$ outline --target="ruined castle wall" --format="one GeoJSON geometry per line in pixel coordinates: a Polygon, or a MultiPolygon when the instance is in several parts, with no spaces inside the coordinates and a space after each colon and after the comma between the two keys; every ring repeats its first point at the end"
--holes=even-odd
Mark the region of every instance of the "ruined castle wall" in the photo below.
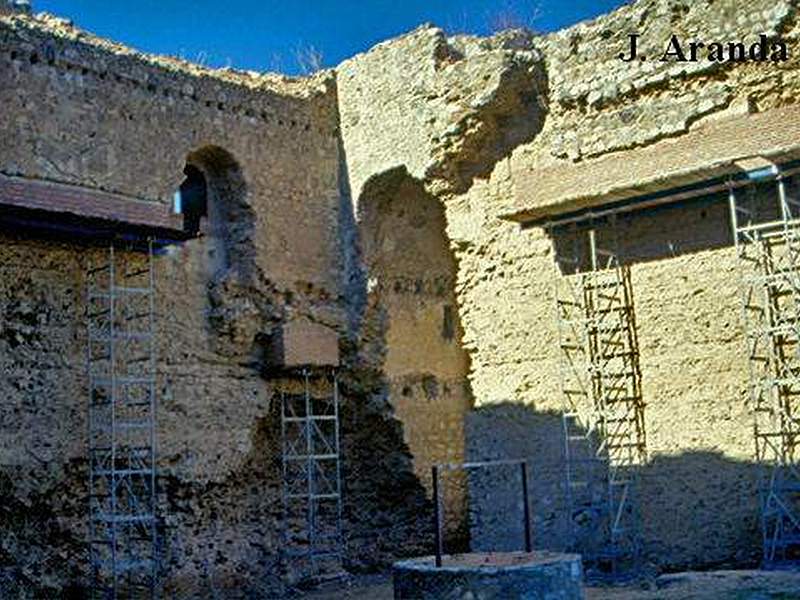
{"type": "MultiPolygon", "coordinates": [[[[15,401],[3,404],[3,501],[23,504],[12,522],[4,523],[4,538],[8,543],[4,563],[23,569],[21,580],[38,589],[54,593],[67,583],[79,584],[86,553],[86,434],[87,428],[85,271],[88,260],[101,261],[106,250],[3,236],[2,361],[4,396],[15,401]]],[[[159,468],[165,519],[164,558],[184,594],[212,572],[221,587],[242,581],[232,575],[237,563],[267,566],[276,539],[274,505],[260,503],[262,496],[248,489],[232,494],[248,481],[268,490],[264,496],[278,498],[275,448],[266,447],[263,423],[269,414],[270,391],[254,370],[225,360],[210,350],[204,296],[205,279],[185,256],[157,258],[159,358],[159,403],[158,422],[159,468]],[[266,548],[255,549],[244,541],[261,520],[271,524],[266,535],[266,548]],[[225,565],[218,564],[229,553],[237,558],[225,565]],[[257,500],[260,512],[247,507],[257,500]]]]}
{"type": "MultiPolygon", "coordinates": [[[[209,215],[199,238],[167,249],[156,258],[158,358],[158,425],[160,542],[165,593],[187,598],[211,590],[226,597],[278,594],[281,586],[302,574],[281,560],[280,425],[274,392],[292,383],[275,378],[270,350],[279,332],[308,330],[320,338],[291,340],[294,362],[315,361],[321,356],[314,339],[325,340],[327,362],[341,346],[341,433],[344,498],[345,568],[378,569],[396,556],[427,552],[430,505],[414,473],[402,430],[379,395],[383,380],[354,361],[352,335],[346,328],[347,301],[341,285],[346,241],[352,234],[351,208],[343,188],[335,81],[329,72],[303,80],[222,70],[213,71],[171,59],[143,55],[86,33],[50,16],[0,18],[0,97],[5,109],[0,116],[0,173],[20,181],[52,181],[112,193],[118,198],[168,207],[187,163],[202,173],[208,187],[209,215]]],[[[4,521],[0,551],[0,588],[14,594],[21,587],[43,596],[57,596],[87,583],[85,295],[87,265],[102,259],[104,250],[75,235],[34,234],[3,232],[0,309],[0,346],[6,402],[2,406],[0,499],[11,508],[12,522],[4,521]]]]}
{"type": "MultiPolygon", "coordinates": [[[[354,241],[360,248],[362,264],[375,310],[382,305],[387,314],[368,309],[361,326],[363,359],[379,365],[389,378],[388,398],[401,422],[420,478],[429,483],[431,462],[462,462],[466,457],[464,420],[473,402],[467,378],[469,363],[464,351],[455,283],[458,266],[448,241],[440,194],[445,190],[463,189],[476,173],[485,172],[500,152],[531,135],[541,124],[536,52],[514,52],[507,49],[520,41],[515,35],[484,45],[471,38],[453,46],[440,30],[425,25],[406,36],[348,60],[337,68],[338,97],[349,188],[361,236],[354,241]],[[456,333],[451,341],[441,339],[445,304],[456,333]],[[387,205],[380,219],[375,218],[380,201],[387,205]]],[[[443,477],[449,544],[464,542],[458,531],[465,523],[464,474],[448,473],[443,477]]]]}
{"type": "Polygon", "coordinates": [[[3,112],[0,127],[4,143],[0,149],[0,173],[78,184],[156,202],[169,203],[182,180],[188,154],[208,146],[223,148],[239,164],[248,188],[246,204],[257,214],[254,241],[261,268],[285,285],[300,280],[332,291],[337,284],[336,222],[337,186],[336,116],[332,81],[324,75],[302,82],[283,81],[275,77],[204,70],[175,60],[152,58],[96,38],[52,17],[43,22],[21,17],[5,17],[0,25],[0,44],[3,112]]]}
{"type": "MultiPolygon", "coordinates": [[[[778,31],[792,40],[797,40],[796,17],[784,3],[771,3],[745,13],[739,3],[716,3],[711,8],[656,2],[641,2],[594,22],[549,36],[542,43],[550,88],[549,111],[541,135],[515,150],[506,163],[498,164],[488,182],[478,182],[465,196],[448,204],[449,231],[459,247],[462,314],[473,367],[472,384],[480,407],[469,445],[478,455],[505,426],[508,402],[526,405],[532,423],[560,410],[557,342],[551,284],[553,242],[541,228],[525,229],[497,220],[496,207],[557,203],[559,198],[536,186],[536,169],[589,160],[594,156],[614,157],[633,168],[637,149],[708,124],[752,112],[764,112],[797,100],[796,61],[784,65],[686,66],[620,67],[613,62],[622,42],[611,43],[638,23],[643,38],[655,46],[664,45],[667,30],[736,39],[745,31],[778,31]],[[727,23],[728,31],[709,33],[699,23],[727,23]],[[487,311],[485,298],[502,293],[503,301],[487,311]],[[514,186],[517,174],[525,173],[527,188],[514,186]],[[728,16],[735,7],[738,19],[728,16]]],[[[646,561],[659,567],[678,568],[725,564],[755,564],[759,548],[752,420],[746,400],[747,367],[736,284],[738,277],[724,198],[635,215],[618,223],[624,259],[631,265],[642,369],[648,461],[643,471],[642,500],[646,561]]],[[[556,482],[561,470],[561,449],[530,442],[533,426],[509,453],[528,448],[542,468],[533,485],[546,493],[545,506],[537,489],[534,512],[541,543],[559,547],[563,493],[556,482]]],[[[543,438],[556,442],[550,418],[540,429],[543,438]]],[[[594,182],[575,180],[573,195],[594,182]]]]}
{"type": "MultiPolygon", "coordinates": [[[[274,596],[285,582],[303,574],[281,563],[280,419],[273,393],[292,383],[276,377],[271,350],[282,331],[311,331],[309,339],[291,339],[293,362],[315,362],[322,356],[314,340],[325,340],[325,362],[340,348],[341,431],[346,568],[379,569],[397,556],[425,553],[430,539],[430,505],[414,472],[402,430],[380,393],[385,381],[354,358],[354,333],[346,329],[347,303],[358,304],[341,286],[353,226],[339,137],[335,77],[329,72],[303,79],[204,68],[173,59],[144,55],[79,30],[54,17],[7,14],[0,19],[0,174],[21,182],[56,182],[168,208],[189,164],[205,177],[210,204],[200,237],[161,252],[155,259],[157,285],[159,512],[164,518],[160,538],[166,593],[187,597],[210,590],[229,598],[244,595],[274,596]]],[[[0,550],[0,588],[13,594],[22,586],[48,598],[87,584],[86,487],[86,269],[105,252],[77,234],[36,233],[2,232],[0,282],[0,356],[3,372],[2,436],[0,440],[0,500],[11,508],[12,522],[3,522],[0,550]]]]}
{"type": "MultiPolygon", "coordinates": [[[[636,170],[636,153],[680,140],[703,139],[714,125],[759,115],[792,114],[800,91],[798,56],[784,64],[620,64],[616,59],[631,31],[640,32],[645,54],[665,46],[668,35],[749,40],[754,31],[798,41],[797,12],[788,1],[688,3],[672,0],[641,0],[606,17],[546,36],[511,31],[489,38],[451,37],[428,25],[345,62],[335,71],[304,80],[205,69],[170,59],[145,56],[88,35],[57,19],[2,15],[0,23],[0,175],[78,185],[167,206],[188,162],[205,174],[213,204],[206,234],[158,256],[159,429],[168,591],[188,596],[198,589],[268,595],[278,586],[278,423],[272,396],[277,384],[264,378],[266,341],[279,325],[298,317],[339,333],[342,351],[344,486],[349,568],[372,568],[396,555],[428,551],[430,506],[420,481],[433,461],[529,458],[535,543],[562,549],[565,536],[557,341],[551,290],[553,239],[540,228],[523,229],[503,216],[532,207],[559,212],[576,193],[536,182],[563,170],[574,188],[597,191],[586,203],[605,202],[590,175],[610,159],[636,170]],[[452,306],[453,337],[444,334],[445,306],[452,306]]],[[[733,255],[724,202],[711,197],[689,204],[624,217],[619,224],[624,258],[631,267],[641,355],[649,460],[642,473],[646,560],[661,569],[754,563],[758,550],[751,418],[745,403],[746,370],[733,255]]],[[[41,595],[57,595],[68,582],[80,581],[85,548],[85,270],[103,251],[72,239],[58,241],[4,232],[0,245],[0,393],[13,401],[0,404],[0,499],[15,515],[0,538],[0,590],[7,577],[38,584],[41,595]]],[[[518,472],[500,470],[466,480],[472,547],[516,549],[522,539],[518,472]]],[[[447,505],[461,511],[464,479],[447,505]]]]}
{"type": "MultiPolygon", "coordinates": [[[[277,583],[279,536],[279,423],[270,411],[273,386],[261,376],[263,343],[277,324],[300,315],[341,333],[343,324],[340,300],[338,155],[334,85],[327,75],[300,82],[202,69],[171,60],[148,57],[95,38],[53,18],[0,17],[0,170],[4,175],[74,184],[156,203],[171,203],[188,161],[205,172],[214,206],[208,235],[167,250],[156,261],[159,380],[158,445],[165,533],[162,539],[168,588],[183,596],[199,589],[267,591],[277,583]],[[220,262],[209,254],[224,252],[227,258],[220,262]]],[[[18,543],[3,557],[24,562],[17,574],[39,586],[81,582],[79,574],[64,572],[85,565],[86,471],[85,270],[104,250],[91,248],[76,234],[59,243],[42,237],[4,234],[0,247],[2,254],[0,316],[3,397],[14,400],[2,404],[0,456],[4,500],[43,503],[29,522],[2,539],[18,543]],[[56,522],[60,525],[49,541],[36,535],[56,522]],[[39,578],[38,567],[53,576],[39,578]]]]}
{"type": "MultiPolygon", "coordinates": [[[[368,275],[368,310],[366,318],[380,325],[380,340],[383,345],[378,367],[387,379],[389,404],[403,425],[403,434],[413,458],[415,475],[430,489],[432,464],[464,462],[464,416],[471,406],[471,395],[467,384],[468,358],[460,343],[463,332],[459,321],[453,284],[456,273],[456,264],[444,234],[445,220],[443,206],[417,182],[405,173],[389,175],[385,184],[361,199],[359,225],[368,275]]],[[[464,512],[465,490],[463,473],[443,472],[441,489],[446,508],[445,521],[448,532],[456,536],[464,512]]]]}
{"type": "Polygon", "coordinates": [[[84,530],[80,525],[72,535],[61,528],[52,517],[60,513],[63,524],[85,507],[85,495],[71,489],[84,473],[75,457],[85,454],[85,419],[80,400],[86,395],[76,373],[83,367],[85,352],[75,344],[80,335],[78,324],[82,315],[81,264],[76,253],[64,245],[42,246],[2,237],[2,266],[0,273],[0,391],[4,400],[0,406],[0,450],[3,456],[0,471],[0,495],[7,510],[2,521],[0,589],[11,591],[16,572],[8,572],[8,565],[16,563],[24,575],[22,581],[35,581],[45,590],[51,585],[60,590],[63,580],[78,577],[78,570],[57,557],[68,558],[77,547],[76,539],[84,530]],[[41,432],[34,438],[31,431],[41,432]]]}
{"type": "MultiPolygon", "coordinates": [[[[634,3],[598,20],[543,37],[439,38],[449,52],[418,52],[416,73],[436,73],[445,81],[447,69],[458,63],[463,80],[446,99],[418,87],[408,91],[401,125],[371,129],[366,151],[360,154],[346,140],[364,140],[361,116],[390,101],[394,111],[402,91],[385,100],[385,80],[405,81],[403,59],[384,61],[380,73],[370,73],[370,54],[346,65],[364,65],[356,85],[340,81],[342,124],[349,163],[362,162],[351,182],[402,163],[446,206],[447,232],[459,266],[456,289],[476,408],[467,420],[467,453],[470,458],[533,458],[534,532],[538,545],[563,548],[563,467],[560,442],[558,351],[552,292],[552,241],[541,228],[524,229],[499,217],[527,205],[557,204],[561,199],[536,186],[536,170],[574,165],[604,157],[626,161],[642,148],[722,122],[795,104],[800,90],[796,55],[787,63],[698,65],[649,62],[622,66],[616,59],[631,31],[641,32],[645,53],[665,47],[670,32],[687,39],[752,39],[756,33],[779,34],[797,45],[797,13],[788,2],[694,4],[653,0],[634,3]],[[509,96],[488,83],[480,102],[458,92],[476,85],[490,54],[510,57],[495,64],[499,80],[515,81],[515,65],[525,64],[528,80],[542,86],[509,96]],[[497,111],[522,104],[541,119],[525,138],[505,146],[497,111]],[[425,169],[418,169],[419,157],[380,154],[401,130],[420,152],[429,152],[425,169]],[[460,126],[458,140],[472,137],[473,144],[452,143],[449,154],[436,145],[450,126],[460,126]],[[474,169],[475,157],[490,159],[490,165],[474,169]],[[421,118],[435,107],[436,117],[421,118]],[[526,189],[515,185],[524,176],[526,189]]],[[[759,549],[751,420],[745,400],[747,369],[736,289],[737,276],[725,208],[717,198],[700,203],[636,215],[620,224],[632,275],[642,364],[649,463],[644,469],[643,500],[647,560],[656,566],[673,568],[753,563],[759,549]]],[[[520,513],[517,477],[512,473],[476,483],[469,489],[485,520],[473,526],[473,545],[488,547],[520,538],[517,524],[507,525],[503,513],[520,513]]],[[[575,186],[592,189],[592,181],[575,179],[575,186]]],[[[374,52],[392,58],[386,45],[374,52]]],[[[412,45],[407,40],[396,43],[398,49],[412,45]]],[[[409,35],[436,37],[429,31],[409,35]]]]}

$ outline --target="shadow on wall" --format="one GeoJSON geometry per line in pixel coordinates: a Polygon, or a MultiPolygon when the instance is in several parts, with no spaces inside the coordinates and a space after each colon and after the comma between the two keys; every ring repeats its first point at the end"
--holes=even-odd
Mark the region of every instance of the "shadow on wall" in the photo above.
{"type": "Polygon", "coordinates": [[[159,488],[164,490],[166,502],[165,513],[170,515],[172,531],[165,532],[162,565],[165,577],[164,597],[188,597],[200,587],[214,597],[242,597],[247,594],[263,597],[281,597],[284,593],[279,554],[282,526],[281,481],[281,462],[280,402],[273,402],[269,413],[255,422],[251,432],[252,448],[240,465],[218,481],[185,481],[166,474],[159,476],[159,488]]]}
{"type": "Polygon", "coordinates": [[[388,383],[380,368],[383,357],[381,341],[385,332],[382,321],[367,320],[367,276],[364,268],[344,149],[339,141],[340,160],[339,183],[340,188],[339,233],[343,259],[342,272],[348,322],[346,334],[340,338],[341,367],[339,380],[342,403],[340,411],[345,552],[345,567],[352,572],[366,572],[385,569],[395,558],[431,554],[433,547],[433,533],[429,527],[432,505],[414,472],[411,454],[403,438],[402,426],[388,401],[388,383]],[[378,353],[378,361],[374,360],[373,350],[378,353]]]}
{"type": "MultiPolygon", "coordinates": [[[[730,248],[734,244],[731,226],[727,193],[719,193],[674,204],[667,204],[644,211],[624,213],[616,216],[616,225],[606,217],[595,221],[598,240],[598,247],[617,250],[623,264],[646,263],[711,250],[730,248]]],[[[768,221],[778,218],[778,205],[777,184],[773,182],[762,182],[736,191],[739,205],[752,211],[755,221],[768,221]]],[[[561,256],[573,256],[577,247],[580,256],[582,270],[588,268],[588,237],[585,232],[589,225],[583,224],[576,226],[563,226],[549,232],[557,253],[561,256]]],[[[788,196],[793,197],[800,193],[800,177],[794,176],[786,180],[788,196]]]]}
{"type": "Polygon", "coordinates": [[[205,224],[201,222],[200,228],[208,238],[208,262],[211,276],[219,276],[220,271],[234,270],[239,278],[246,281],[254,277],[256,268],[253,237],[255,232],[255,214],[248,201],[246,183],[240,166],[230,153],[218,146],[206,146],[188,154],[186,172],[188,182],[201,177],[205,180],[196,184],[204,185],[206,193],[205,209],[200,212],[208,218],[205,224]]]}
{"type": "Polygon", "coordinates": [[[186,178],[181,185],[182,208],[186,209],[184,226],[188,231],[197,230],[201,238],[187,243],[193,253],[197,253],[197,263],[205,268],[208,324],[211,344],[215,352],[230,358],[235,357],[256,367],[263,364],[266,344],[273,327],[282,321],[286,298],[263,273],[256,260],[256,215],[251,204],[245,175],[235,157],[221,147],[209,145],[189,153],[184,171],[186,178]]]}
{"type": "MultiPolygon", "coordinates": [[[[415,473],[430,491],[431,465],[439,463],[462,463],[464,458],[463,418],[472,406],[472,395],[468,382],[469,358],[462,345],[463,334],[454,287],[458,268],[446,232],[447,223],[444,206],[403,168],[399,167],[368,180],[360,198],[358,222],[363,262],[368,278],[366,302],[360,337],[362,357],[381,373],[385,383],[386,398],[403,426],[403,436],[412,454],[415,473]]],[[[463,472],[446,473],[447,484],[442,490],[445,527],[452,537],[466,538],[463,522],[466,479],[463,472]]]]}
{"type": "MultiPolygon", "coordinates": [[[[705,251],[731,247],[733,243],[726,195],[722,194],[698,199],[678,205],[667,205],[639,213],[629,213],[617,215],[615,224],[607,218],[596,219],[597,247],[617,252],[623,264],[644,263],[705,251]]],[[[580,271],[589,269],[588,223],[575,226],[562,226],[549,233],[559,257],[580,257],[580,271]]]]}
{"type": "MultiPolygon", "coordinates": [[[[674,455],[655,455],[640,471],[640,491],[645,564],[657,570],[726,567],[756,567],[760,558],[761,542],[758,517],[757,483],[759,467],[751,462],[733,460],[717,452],[689,451],[674,455]]],[[[563,433],[561,415],[556,412],[540,412],[523,405],[508,402],[476,409],[467,417],[467,454],[469,460],[525,459],[529,461],[529,488],[533,540],[535,548],[563,551],[569,548],[569,526],[567,514],[563,433]]],[[[524,545],[523,510],[519,469],[501,467],[474,471],[469,478],[470,531],[473,551],[520,550],[524,545]]],[[[576,511],[576,527],[580,527],[580,514],[576,511]]]]}
{"type": "MultiPolygon", "coordinates": [[[[471,412],[466,419],[466,454],[469,461],[529,459],[529,484],[532,524],[535,547],[564,551],[567,545],[567,534],[563,448],[564,444],[561,418],[559,414],[535,411],[523,405],[508,402],[495,405],[483,406],[471,412]]],[[[520,472],[516,465],[492,467],[471,471],[468,490],[470,531],[473,551],[510,551],[524,549],[523,504],[520,472]]]]}
{"type": "Polygon", "coordinates": [[[75,491],[86,478],[79,461],[74,459],[64,465],[64,478],[27,497],[20,497],[14,482],[37,479],[19,468],[4,465],[0,470],[0,579],[0,598],[63,598],[67,600],[84,598],[83,590],[76,582],[85,577],[85,536],[72,525],[80,519],[85,506],[85,497],[76,495],[75,491]]]}
{"type": "Polygon", "coordinates": [[[355,212],[352,195],[349,183],[349,175],[344,146],[341,136],[337,137],[338,151],[340,157],[338,176],[340,203],[338,217],[339,247],[342,258],[342,288],[347,300],[346,307],[348,332],[352,337],[358,329],[366,306],[367,283],[365,271],[362,264],[362,258],[355,212]]]}
{"type": "Polygon", "coordinates": [[[403,439],[401,423],[391,415],[385,396],[377,382],[366,383],[363,371],[344,371],[340,379],[340,388],[344,402],[340,413],[345,546],[345,567],[352,572],[370,572],[384,570],[397,558],[427,555],[433,552],[433,532],[431,528],[432,505],[413,470],[412,457],[403,439]]]}

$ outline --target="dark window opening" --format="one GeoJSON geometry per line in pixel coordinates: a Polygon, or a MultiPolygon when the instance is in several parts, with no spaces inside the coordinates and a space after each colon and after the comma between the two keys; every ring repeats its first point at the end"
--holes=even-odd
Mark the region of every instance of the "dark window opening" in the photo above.
{"type": "Polygon", "coordinates": [[[443,310],[443,318],[442,335],[445,340],[452,341],[455,335],[455,323],[453,307],[450,305],[444,305],[443,310]]]}
{"type": "Polygon", "coordinates": [[[201,219],[208,217],[207,185],[205,177],[199,169],[191,165],[186,165],[184,172],[186,179],[181,183],[179,191],[179,211],[184,215],[184,231],[194,236],[200,231],[201,219]]]}

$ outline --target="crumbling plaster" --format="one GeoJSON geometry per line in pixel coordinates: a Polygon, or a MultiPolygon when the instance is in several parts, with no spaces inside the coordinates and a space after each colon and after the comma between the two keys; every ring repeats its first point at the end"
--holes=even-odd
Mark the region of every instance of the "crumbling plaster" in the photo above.
{"type": "MultiPolygon", "coordinates": [[[[592,172],[603,178],[602,161],[618,161],[626,179],[637,184],[637,153],[692,133],[698,154],[711,157],[715,147],[704,148],[704,126],[744,134],[748,153],[761,148],[758,136],[763,127],[727,126],[729,120],[763,113],[768,121],[778,108],[792,115],[800,87],[797,51],[784,63],[621,63],[616,54],[627,49],[627,33],[640,32],[644,54],[664,49],[672,32],[685,39],[754,41],[759,33],[781,37],[792,48],[798,40],[797,8],[792,2],[684,2],[676,0],[639,1],[595,20],[544,36],[507,33],[483,40],[446,34],[427,26],[345,62],[339,70],[339,104],[352,193],[358,207],[365,181],[402,166],[445,205],[448,237],[458,265],[456,293],[470,364],[469,379],[479,420],[467,432],[470,458],[530,458],[540,465],[541,491],[555,496],[537,500],[536,522],[547,523],[540,543],[559,547],[557,516],[559,457],[527,439],[502,443],[509,403],[532,412],[525,438],[537,436],[535,425],[560,409],[557,336],[552,296],[552,241],[541,228],[522,229],[502,216],[546,203],[555,214],[562,199],[537,186],[538,170],[576,182],[569,194],[593,188],[592,172]],[[507,79],[526,82],[527,118],[535,123],[523,138],[506,147],[504,136],[481,135],[505,120],[495,118],[509,103],[492,101],[515,94],[492,86],[507,79]],[[461,76],[445,96],[432,90],[456,67],[461,76]],[[476,136],[469,144],[445,145],[450,130],[476,136]],[[475,103],[473,93],[489,63],[494,74],[475,103]],[[460,170],[459,165],[489,159],[479,168],[460,170]]],[[[680,567],[753,561],[758,549],[752,423],[745,398],[747,376],[729,226],[724,208],[709,198],[710,205],[624,220],[621,231],[632,265],[635,305],[640,338],[649,454],[643,500],[648,561],[661,566],[680,567]],[[676,533],[675,518],[687,527],[676,533]]],[[[476,502],[489,510],[502,503],[478,498],[476,502]]],[[[800,140],[793,138],[780,143],[797,147],[800,140]]],[[[650,177],[643,157],[641,178],[650,177]]]]}
{"type": "MultiPolygon", "coordinates": [[[[148,56],[87,34],[55,17],[0,13],[0,174],[87,186],[155,203],[168,204],[190,156],[209,174],[219,150],[234,160],[245,190],[229,209],[238,262],[222,269],[207,256],[213,236],[191,241],[158,258],[161,401],[159,435],[171,588],[187,594],[212,586],[227,593],[274,593],[279,586],[277,433],[272,394],[281,383],[265,379],[260,344],[275,327],[296,318],[323,325],[338,334],[342,360],[343,438],[348,569],[373,569],[400,554],[426,552],[431,536],[421,465],[434,460],[524,457],[532,459],[537,545],[563,546],[559,490],[561,467],[549,426],[559,409],[556,335],[551,294],[552,241],[540,228],[524,229],[500,217],[523,208],[561,202],[535,187],[537,170],[578,168],[681,139],[732,118],[792,109],[800,91],[798,56],[783,64],[622,64],[615,58],[632,29],[641,33],[645,52],[665,46],[668,34],[749,40],[754,31],[798,41],[797,7],[791,2],[641,0],[603,17],[547,36],[514,31],[484,38],[453,36],[427,25],[307,79],[203,68],[171,59],[148,56]],[[390,252],[369,245],[369,214],[380,200],[390,203],[390,216],[421,195],[440,206],[444,216],[422,218],[418,251],[439,257],[434,265],[402,255],[395,265],[380,263],[390,252]],[[434,412],[424,363],[390,320],[430,304],[419,325],[433,328],[442,298],[456,306],[457,345],[445,347],[433,374],[456,392],[434,412]],[[409,266],[397,279],[423,280],[418,298],[370,286],[409,266]],[[425,285],[439,277],[448,287],[432,300],[425,285]]],[[[650,460],[645,474],[644,507],[648,561],[669,568],[752,563],[758,547],[750,417],[743,396],[746,378],[732,256],[725,212],[712,202],[632,218],[621,225],[632,270],[640,343],[650,460]]],[[[48,568],[42,590],[61,589],[81,576],[64,568],[62,559],[82,553],[84,442],[72,432],[85,430],[81,297],[86,264],[99,248],[4,234],[0,334],[4,395],[0,460],[0,492],[10,506],[45,507],[36,521],[15,520],[0,557],[47,556],[13,565],[22,580],[37,580],[36,562],[48,568]]],[[[517,506],[503,495],[511,481],[474,489],[473,500],[486,510],[517,506]]],[[[496,541],[498,528],[472,529],[477,545],[496,541]]]]}
{"type": "MultiPolygon", "coordinates": [[[[170,204],[187,162],[204,172],[215,204],[206,234],[156,256],[158,346],[158,445],[164,586],[166,591],[186,598],[212,587],[227,596],[280,593],[285,570],[281,565],[280,430],[273,396],[287,382],[272,375],[264,346],[283,325],[301,322],[332,331],[347,352],[345,297],[342,288],[340,163],[335,78],[330,71],[305,79],[201,68],[184,62],[145,55],[82,32],[64,20],[11,12],[0,17],[0,172],[24,180],[57,182],[103,190],[131,200],[170,204]]],[[[86,583],[86,457],[85,272],[105,251],[76,232],[54,239],[52,235],[19,230],[1,233],[0,355],[4,396],[0,442],[0,498],[16,512],[3,524],[0,589],[49,597],[86,583]]],[[[346,560],[348,568],[377,568],[401,552],[415,553],[430,535],[411,518],[429,509],[421,487],[414,477],[401,431],[380,401],[373,380],[354,369],[348,355],[342,359],[342,445],[344,449],[346,560]]]]}

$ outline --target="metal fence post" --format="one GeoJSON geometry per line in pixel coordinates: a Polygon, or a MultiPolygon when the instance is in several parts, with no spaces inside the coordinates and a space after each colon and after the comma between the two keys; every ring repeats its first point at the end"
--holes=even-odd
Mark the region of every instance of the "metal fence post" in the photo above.
{"type": "Polygon", "coordinates": [[[525,544],[525,550],[528,554],[532,552],[532,540],[530,520],[530,513],[527,469],[527,460],[520,461],[523,501],[524,524],[525,544]]]}
{"type": "Polygon", "coordinates": [[[439,469],[438,465],[433,465],[431,469],[432,471],[432,492],[434,505],[435,537],[435,567],[442,567],[442,538],[440,512],[439,501],[439,469]]]}

